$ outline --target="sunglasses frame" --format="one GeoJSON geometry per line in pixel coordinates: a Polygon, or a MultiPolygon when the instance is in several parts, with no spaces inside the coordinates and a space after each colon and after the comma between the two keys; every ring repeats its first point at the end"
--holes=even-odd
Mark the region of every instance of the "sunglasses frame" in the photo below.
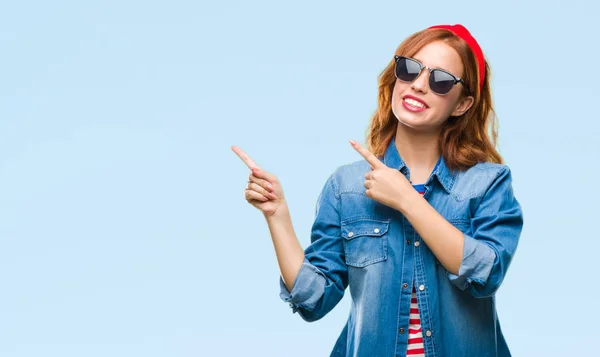
{"type": "Polygon", "coordinates": [[[439,68],[432,68],[424,65],[419,61],[413,58],[404,56],[395,55],[394,58],[395,63],[394,72],[395,77],[399,80],[405,83],[411,83],[419,77],[423,71],[424,68],[430,71],[430,75],[428,83],[431,90],[435,93],[439,95],[447,95],[451,89],[445,93],[439,93],[435,91],[431,88],[431,74],[435,71],[439,71],[449,75],[453,79],[454,83],[453,85],[460,83],[462,84],[464,89],[466,90],[468,95],[470,95],[470,92],[465,83],[464,80],[443,69],[439,68]],[[420,69],[416,77],[411,81],[405,81],[397,77],[397,64],[400,59],[405,59],[416,62],[419,65],[420,69]]]}

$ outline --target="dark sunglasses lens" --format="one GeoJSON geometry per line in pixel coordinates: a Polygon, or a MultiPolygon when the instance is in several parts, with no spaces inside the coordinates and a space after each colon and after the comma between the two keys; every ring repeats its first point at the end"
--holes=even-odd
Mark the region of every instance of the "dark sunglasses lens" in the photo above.
{"type": "Polygon", "coordinates": [[[406,82],[410,82],[416,79],[420,73],[421,69],[420,65],[416,62],[412,60],[405,58],[400,58],[396,63],[396,74],[397,78],[401,80],[406,82]]]}
{"type": "Polygon", "coordinates": [[[446,94],[451,90],[454,85],[454,78],[449,74],[445,72],[438,70],[433,70],[430,76],[430,86],[431,90],[439,94],[446,94]]]}

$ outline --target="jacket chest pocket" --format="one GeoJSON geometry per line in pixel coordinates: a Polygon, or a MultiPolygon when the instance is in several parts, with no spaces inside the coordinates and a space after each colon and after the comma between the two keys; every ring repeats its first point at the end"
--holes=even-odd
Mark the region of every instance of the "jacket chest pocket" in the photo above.
{"type": "Polygon", "coordinates": [[[390,220],[362,219],[354,219],[350,221],[341,222],[341,233],[343,238],[343,242],[346,264],[355,267],[363,267],[387,259],[387,241],[388,237],[387,233],[389,228],[390,220]]]}

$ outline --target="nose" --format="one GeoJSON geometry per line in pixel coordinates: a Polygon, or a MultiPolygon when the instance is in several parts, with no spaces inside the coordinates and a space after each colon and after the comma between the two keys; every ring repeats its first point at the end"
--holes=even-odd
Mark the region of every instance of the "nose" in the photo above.
{"type": "Polygon", "coordinates": [[[411,83],[411,88],[416,91],[424,93],[427,93],[429,87],[428,82],[430,72],[427,68],[423,68],[423,69],[416,79],[411,83]]]}

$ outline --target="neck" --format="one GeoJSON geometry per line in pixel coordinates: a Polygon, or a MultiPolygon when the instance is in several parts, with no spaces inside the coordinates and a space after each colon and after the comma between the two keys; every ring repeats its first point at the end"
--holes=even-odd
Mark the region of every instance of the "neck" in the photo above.
{"type": "Polygon", "coordinates": [[[409,169],[414,183],[420,183],[419,180],[423,180],[424,175],[426,179],[433,169],[441,154],[438,141],[439,137],[439,132],[419,132],[399,122],[396,134],[395,143],[398,153],[409,169]]]}

